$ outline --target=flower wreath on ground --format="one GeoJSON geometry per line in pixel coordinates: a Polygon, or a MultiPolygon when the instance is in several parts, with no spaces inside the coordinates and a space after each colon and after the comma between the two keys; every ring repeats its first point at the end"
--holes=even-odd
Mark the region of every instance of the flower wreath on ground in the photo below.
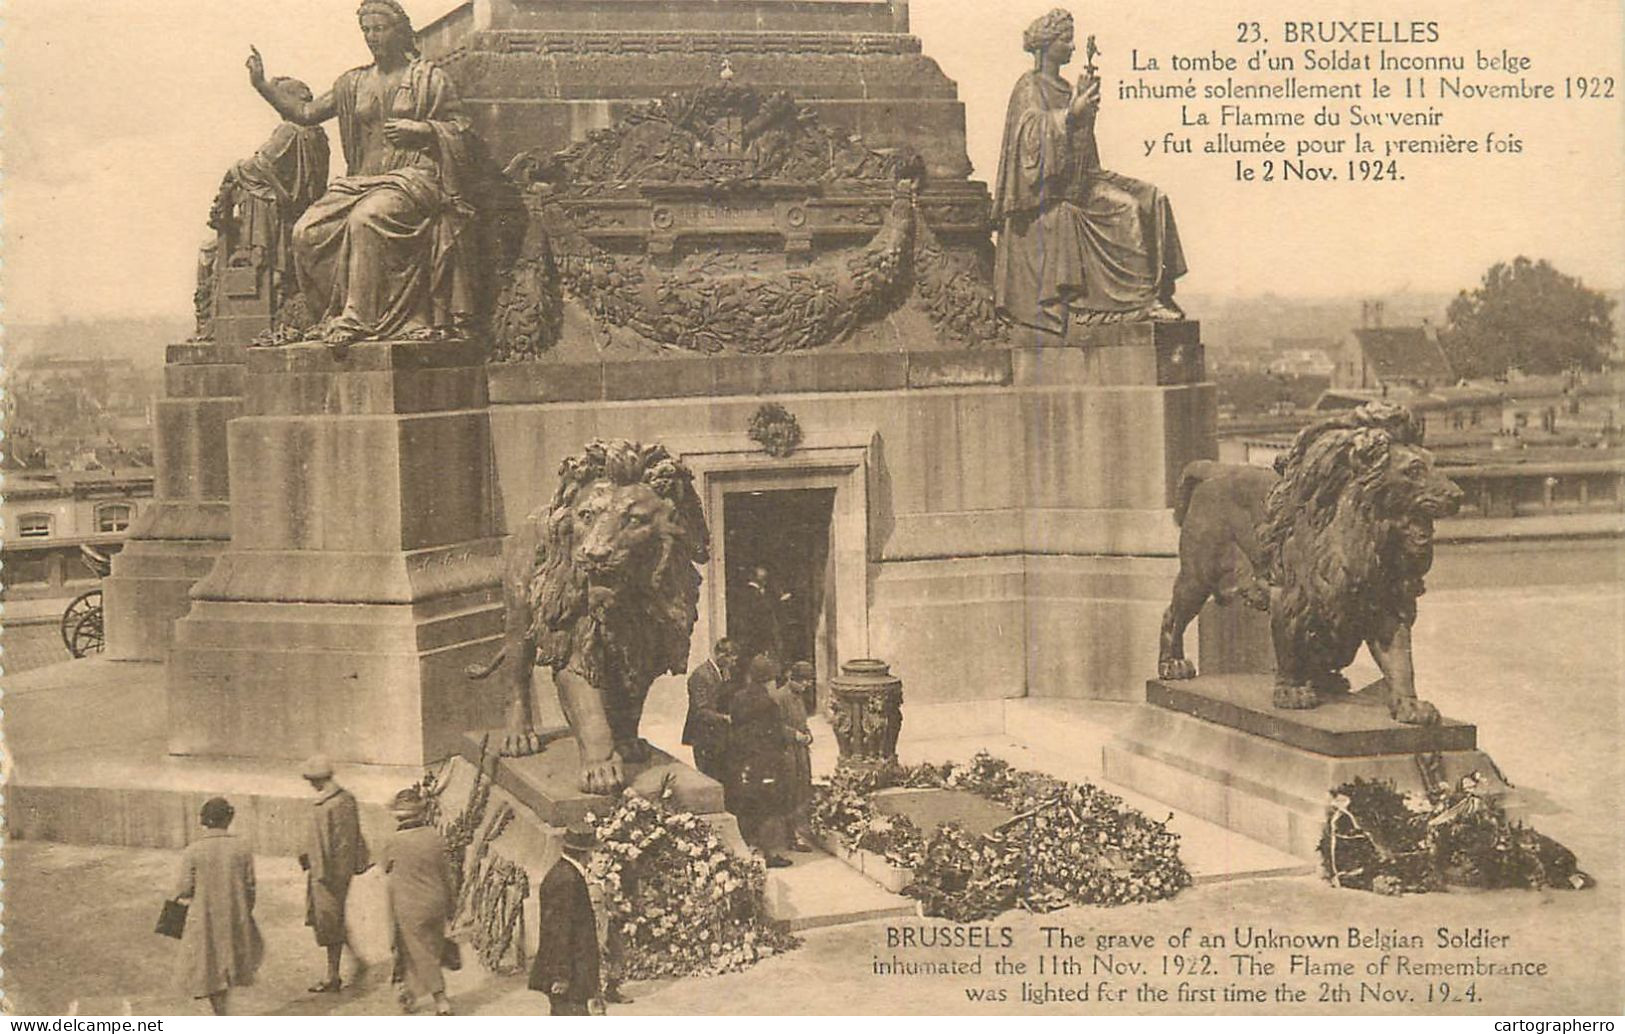
{"type": "Polygon", "coordinates": [[[1400,794],[1391,783],[1358,779],[1334,789],[1320,848],[1325,874],[1333,885],[1393,895],[1436,891],[1451,887],[1483,889],[1587,889],[1595,880],[1579,869],[1575,855],[1560,843],[1508,817],[1499,798],[1485,792],[1483,778],[1472,773],[1453,786],[1436,784],[1430,793],[1400,794]]]}
{"type": "Polygon", "coordinates": [[[913,874],[903,893],[921,901],[924,914],[960,921],[983,919],[1017,907],[1041,913],[1076,904],[1116,905],[1165,899],[1192,883],[1178,854],[1178,835],[1093,785],[1068,783],[1045,774],[1018,770],[984,752],[965,764],[898,766],[867,772],[839,769],[830,783],[817,785],[810,821],[816,834],[835,837],[845,848],[871,851],[913,874]],[[951,822],[925,832],[906,816],[878,814],[872,798],[878,791],[896,787],[958,789],[980,795],[1014,812],[1013,819],[978,837],[951,822]]]}
{"type": "Polygon", "coordinates": [[[631,980],[716,974],[746,968],[763,958],[797,947],[799,940],[771,923],[762,910],[766,870],[759,859],[732,854],[702,817],[670,807],[671,790],[667,786],[655,800],[625,790],[605,817],[589,816],[600,842],[591,864],[592,876],[604,886],[608,921],[620,937],[625,959],[624,978],[631,980]]]}

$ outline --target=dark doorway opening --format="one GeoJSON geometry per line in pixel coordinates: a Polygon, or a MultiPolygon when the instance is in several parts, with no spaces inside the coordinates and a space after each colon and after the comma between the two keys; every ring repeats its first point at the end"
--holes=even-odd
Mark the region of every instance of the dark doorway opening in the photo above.
{"type": "Polygon", "coordinates": [[[785,666],[798,661],[812,662],[819,681],[826,677],[827,657],[833,656],[833,579],[830,573],[832,520],[835,490],[831,488],[740,491],[724,494],[724,547],[727,635],[751,652],[772,651],[785,666]]]}

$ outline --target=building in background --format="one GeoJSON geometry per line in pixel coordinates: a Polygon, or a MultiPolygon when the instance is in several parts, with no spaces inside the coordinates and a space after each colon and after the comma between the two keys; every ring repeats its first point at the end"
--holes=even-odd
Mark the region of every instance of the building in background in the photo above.
{"type": "Polygon", "coordinates": [[[58,628],[64,611],[78,596],[97,587],[100,577],[85,560],[84,546],[105,557],[121,549],[128,529],[153,498],[154,472],[150,468],[129,472],[93,471],[14,471],[6,473],[0,511],[0,599],[3,603],[0,666],[9,674],[69,657],[58,628]]]}
{"type": "Polygon", "coordinates": [[[1391,393],[1402,390],[1423,391],[1455,383],[1456,378],[1435,332],[1429,325],[1398,327],[1369,326],[1355,329],[1346,344],[1332,374],[1332,387],[1391,393]]]}

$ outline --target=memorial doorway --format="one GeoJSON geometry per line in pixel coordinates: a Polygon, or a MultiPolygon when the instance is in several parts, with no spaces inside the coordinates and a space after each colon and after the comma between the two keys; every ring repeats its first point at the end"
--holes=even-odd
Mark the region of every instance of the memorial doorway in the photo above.
{"type": "Polygon", "coordinates": [[[840,673],[840,661],[869,656],[868,571],[869,548],[868,511],[869,454],[874,432],[825,432],[809,435],[791,456],[771,456],[743,436],[721,435],[670,439],[667,446],[692,469],[711,533],[711,557],[705,568],[691,664],[709,655],[711,642],[721,636],[749,635],[752,583],[759,567],[767,569],[767,589],[781,606],[782,647],[788,659],[812,662],[821,701],[830,676],[840,673]]]}
{"type": "Polygon", "coordinates": [[[724,571],[728,636],[752,652],[771,650],[783,664],[810,661],[819,676],[827,676],[832,664],[830,632],[833,626],[833,532],[835,488],[791,488],[724,492],[724,571]]]}

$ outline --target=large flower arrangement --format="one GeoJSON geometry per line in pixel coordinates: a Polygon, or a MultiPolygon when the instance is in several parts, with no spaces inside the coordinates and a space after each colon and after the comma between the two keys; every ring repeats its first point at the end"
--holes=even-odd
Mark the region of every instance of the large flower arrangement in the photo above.
{"type": "Polygon", "coordinates": [[[1498,798],[1483,791],[1483,780],[1471,774],[1454,786],[1438,785],[1428,793],[1400,794],[1390,783],[1357,779],[1333,790],[1329,818],[1319,846],[1326,876],[1334,885],[1389,894],[1430,892],[1452,886],[1478,888],[1585,889],[1595,884],[1591,877],[1579,869],[1575,855],[1555,840],[1508,818],[1498,798]]]}
{"type": "Polygon", "coordinates": [[[818,786],[811,816],[814,831],[834,837],[845,847],[872,851],[913,872],[904,893],[921,901],[925,914],[963,921],[988,917],[1016,907],[1042,913],[1073,904],[1120,904],[1169,898],[1192,882],[1178,854],[1178,836],[1110,794],[1088,784],[1072,784],[1044,774],[1014,769],[1006,762],[981,752],[969,763],[896,767],[863,774],[841,769],[830,783],[818,786]],[[988,833],[976,837],[952,822],[925,833],[906,817],[879,815],[872,802],[875,791],[895,786],[948,788],[970,791],[1007,807],[1015,817],[988,833]]]}
{"type": "Polygon", "coordinates": [[[604,884],[608,919],[623,940],[626,979],[716,974],[745,968],[763,958],[796,946],[797,939],[768,922],[761,906],[766,873],[759,859],[732,855],[702,818],[669,806],[670,789],[654,800],[626,791],[605,818],[592,817],[600,843],[592,864],[594,878],[604,884]]]}

